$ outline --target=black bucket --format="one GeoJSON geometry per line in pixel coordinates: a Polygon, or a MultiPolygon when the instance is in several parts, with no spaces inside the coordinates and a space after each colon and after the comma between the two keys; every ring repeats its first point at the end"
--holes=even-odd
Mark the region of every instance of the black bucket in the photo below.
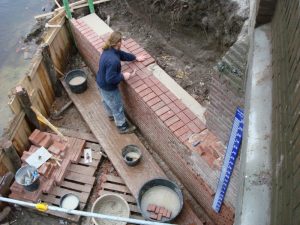
{"type": "MultiPolygon", "coordinates": [[[[144,218],[151,221],[164,222],[170,222],[176,218],[178,216],[182,209],[183,205],[183,195],[181,190],[178,185],[171,181],[166,179],[161,178],[157,178],[147,182],[143,185],[139,191],[137,200],[138,206],[144,218]],[[153,204],[161,207],[165,207],[165,209],[172,211],[171,218],[163,217],[158,221],[151,218],[150,219],[151,212],[147,211],[148,204],[153,204]],[[173,210],[167,207],[162,205],[166,202],[164,198],[168,198],[168,196],[161,194],[163,193],[158,191],[160,190],[154,188],[162,187],[161,186],[166,189],[170,189],[169,190],[176,199],[176,203],[175,210],[173,210]],[[157,190],[158,195],[159,199],[152,198],[154,195],[151,196],[151,202],[146,203],[146,206],[144,203],[147,202],[145,199],[147,198],[147,193],[154,192],[157,190]],[[143,202],[144,199],[145,201],[146,202],[143,202]]],[[[174,206],[173,202],[170,206],[174,206]]],[[[148,197],[150,197],[149,194],[148,197]]],[[[166,199],[169,200],[171,199],[166,199]]]]}
{"type": "Polygon", "coordinates": [[[126,164],[130,166],[134,166],[138,164],[140,160],[142,155],[140,149],[135,145],[126,145],[122,150],[122,156],[126,164]],[[133,154],[131,157],[130,154],[133,154]]]}
{"type": "Polygon", "coordinates": [[[24,189],[31,192],[36,191],[39,187],[40,182],[39,179],[38,174],[34,179],[33,178],[31,182],[27,183],[25,182],[25,178],[23,178],[29,174],[30,174],[31,177],[34,173],[37,174],[37,172],[36,168],[28,165],[20,168],[16,173],[15,178],[16,182],[24,187],[24,189]]]}
{"type": "Polygon", "coordinates": [[[83,70],[78,69],[70,71],[66,74],[65,81],[69,86],[71,91],[78,94],[84,92],[87,88],[87,76],[83,70]]]}

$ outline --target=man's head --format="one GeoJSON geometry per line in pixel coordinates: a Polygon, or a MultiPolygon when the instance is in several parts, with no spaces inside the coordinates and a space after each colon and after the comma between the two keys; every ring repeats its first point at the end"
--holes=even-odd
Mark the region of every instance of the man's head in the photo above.
{"type": "Polygon", "coordinates": [[[120,50],[122,42],[122,34],[120,33],[121,32],[115,31],[114,32],[113,31],[103,47],[103,50],[105,50],[112,47],[118,50],[120,50]]]}

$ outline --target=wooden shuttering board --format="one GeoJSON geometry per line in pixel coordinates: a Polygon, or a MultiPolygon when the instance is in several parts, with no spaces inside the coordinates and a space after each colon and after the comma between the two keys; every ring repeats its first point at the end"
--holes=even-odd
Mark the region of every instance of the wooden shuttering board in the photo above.
{"type": "MultiPolygon", "coordinates": [[[[80,201],[80,210],[84,210],[87,203],[93,187],[95,180],[94,174],[102,158],[101,155],[97,155],[94,151],[93,154],[93,162],[88,165],[84,164],[83,153],[79,162],[77,163],[72,163],[68,170],[67,174],[64,179],[60,185],[55,187],[47,194],[43,194],[41,200],[51,205],[55,206],[59,206],[60,198],[64,195],[68,193],[72,193],[79,197],[80,201]]],[[[48,214],[55,216],[60,217],[73,222],[79,222],[80,216],[63,213],[51,211],[47,211],[48,214]]]]}
{"type": "MultiPolygon", "coordinates": [[[[92,131],[96,138],[103,148],[119,175],[123,178],[124,182],[134,198],[137,198],[139,190],[146,181],[159,177],[163,179],[167,177],[144,146],[140,141],[135,134],[120,135],[117,130],[113,122],[109,121],[103,109],[98,89],[96,83],[92,77],[88,75],[88,88],[84,93],[78,94],[73,94],[64,81],[63,84],[73,102],[92,131]],[[124,147],[130,144],[138,145],[142,152],[142,158],[139,164],[134,167],[129,167],[125,164],[121,155],[121,152],[124,147]]],[[[182,225],[195,224],[201,225],[202,223],[195,214],[187,201],[185,201],[183,209],[179,216],[175,222],[182,225]]]]}

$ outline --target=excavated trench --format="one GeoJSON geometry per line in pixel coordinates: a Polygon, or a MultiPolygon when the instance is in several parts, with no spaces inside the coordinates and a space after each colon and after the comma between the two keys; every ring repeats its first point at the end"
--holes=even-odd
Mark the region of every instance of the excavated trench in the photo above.
{"type": "Polygon", "coordinates": [[[99,5],[96,9],[97,14],[104,20],[108,19],[113,30],[118,30],[122,32],[124,36],[130,36],[143,46],[150,54],[154,56],[158,64],[181,86],[201,104],[205,106],[209,99],[209,85],[211,74],[215,72],[213,68],[219,59],[236,40],[243,24],[246,18],[236,14],[240,6],[235,2],[220,0],[205,0],[198,1],[194,0],[190,1],[182,0],[146,0],[142,1],[128,0],[114,0],[114,1],[99,5]]]}

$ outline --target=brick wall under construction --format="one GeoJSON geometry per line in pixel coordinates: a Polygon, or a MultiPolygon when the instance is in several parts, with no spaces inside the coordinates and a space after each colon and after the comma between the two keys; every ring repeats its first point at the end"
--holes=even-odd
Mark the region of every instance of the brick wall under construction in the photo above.
{"type": "Polygon", "coordinates": [[[272,131],[272,161],[273,171],[272,218],[271,224],[276,225],[286,224],[295,225],[300,224],[300,130],[300,58],[300,41],[299,43],[300,28],[299,24],[300,16],[299,0],[292,0],[286,1],[282,0],[278,0],[275,13],[272,22],[272,27],[273,81],[272,131]]]}
{"type": "MultiPolygon", "coordinates": [[[[233,224],[234,214],[234,204],[230,204],[227,200],[223,206],[220,213],[215,213],[211,207],[213,200],[217,181],[224,153],[224,147],[216,136],[210,132],[202,122],[175,96],[157,79],[153,75],[145,66],[154,63],[154,59],[152,57],[141,63],[135,62],[123,65],[122,70],[131,72],[137,68],[137,75],[133,77],[121,85],[121,90],[124,97],[124,102],[126,110],[130,117],[140,130],[153,148],[162,158],[181,181],[186,188],[204,209],[208,216],[217,224],[224,225],[233,224]],[[189,142],[189,137],[195,133],[199,134],[200,145],[194,146],[189,142]],[[194,162],[205,171],[206,176],[204,176],[193,168],[194,162]],[[214,187],[211,187],[211,180],[216,179],[214,187]]],[[[87,26],[83,21],[72,19],[71,24],[74,38],[81,54],[92,71],[96,73],[98,69],[98,63],[104,41],[108,37],[107,34],[100,37],[87,26]]],[[[123,41],[123,50],[137,54],[146,51],[131,39],[123,41]]],[[[231,197],[231,203],[234,202],[234,193],[231,197]]]]}

